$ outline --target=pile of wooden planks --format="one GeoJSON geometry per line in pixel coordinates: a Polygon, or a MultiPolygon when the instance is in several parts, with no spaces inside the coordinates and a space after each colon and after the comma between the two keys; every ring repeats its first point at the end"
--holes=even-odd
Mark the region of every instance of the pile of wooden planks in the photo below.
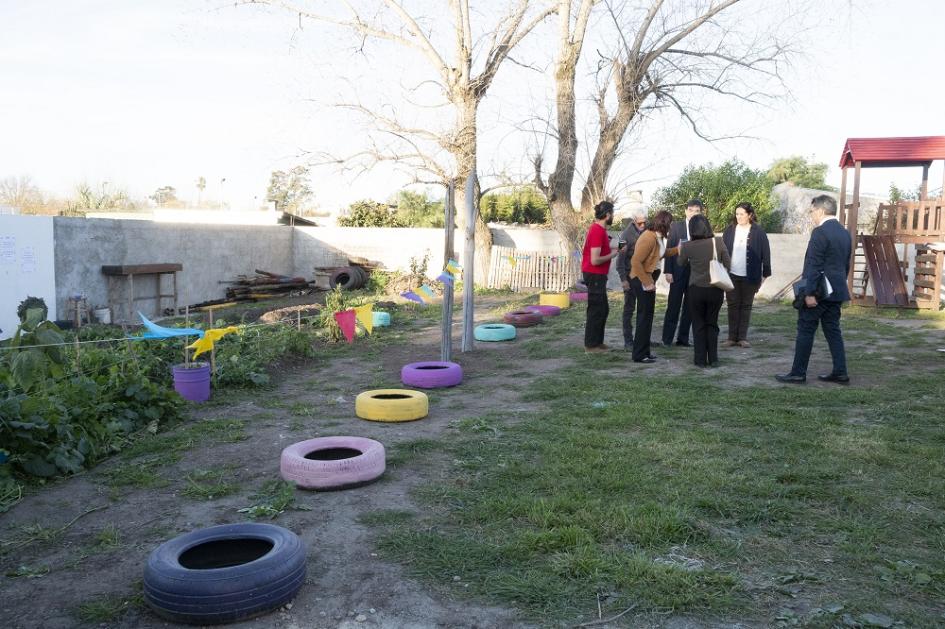
{"type": "Polygon", "coordinates": [[[260,299],[264,299],[291,294],[300,291],[306,291],[310,288],[308,280],[302,277],[291,277],[257,269],[254,276],[239,275],[234,281],[225,282],[231,285],[226,290],[226,299],[233,301],[246,301],[260,299]]]}

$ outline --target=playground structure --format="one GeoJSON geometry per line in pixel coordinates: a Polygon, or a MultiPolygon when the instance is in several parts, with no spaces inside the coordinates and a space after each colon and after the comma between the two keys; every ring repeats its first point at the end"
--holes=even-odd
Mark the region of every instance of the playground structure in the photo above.
{"type": "Polygon", "coordinates": [[[866,305],[937,309],[940,304],[945,252],[945,181],[941,196],[932,199],[928,195],[929,168],[934,160],[945,160],[945,136],[870,138],[849,138],[844,147],[840,162],[842,173],[838,219],[846,226],[854,240],[853,257],[848,281],[853,303],[866,305]],[[922,176],[919,200],[904,200],[880,205],[872,226],[859,226],[860,186],[861,168],[922,167],[922,176]],[[849,168],[854,168],[852,195],[847,204],[847,181],[849,168]],[[909,271],[912,264],[912,277],[910,282],[909,271]]]}

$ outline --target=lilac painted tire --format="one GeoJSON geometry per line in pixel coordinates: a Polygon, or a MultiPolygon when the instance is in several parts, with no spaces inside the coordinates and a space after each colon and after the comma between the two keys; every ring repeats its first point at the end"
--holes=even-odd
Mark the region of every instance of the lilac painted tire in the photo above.
{"type": "Polygon", "coordinates": [[[281,452],[280,472],[283,479],[294,483],[301,488],[319,490],[336,490],[364,485],[380,477],[385,471],[385,448],[380,442],[368,438],[345,436],[335,436],[307,440],[290,445],[281,452]]]}
{"type": "Polygon", "coordinates": [[[569,295],[572,302],[587,301],[588,296],[587,292],[573,292],[569,295]]]}
{"type": "Polygon", "coordinates": [[[557,316],[561,314],[561,307],[550,305],[530,305],[523,308],[524,311],[533,312],[545,316],[557,316]]]}
{"type": "Polygon", "coordinates": [[[408,364],[401,369],[401,381],[406,386],[427,389],[443,388],[455,386],[462,382],[463,371],[461,366],[453,362],[435,361],[428,361],[408,364]]]}
{"type": "Polygon", "coordinates": [[[520,310],[506,313],[503,317],[504,322],[518,328],[532,327],[541,323],[543,319],[542,315],[532,311],[520,310]]]}

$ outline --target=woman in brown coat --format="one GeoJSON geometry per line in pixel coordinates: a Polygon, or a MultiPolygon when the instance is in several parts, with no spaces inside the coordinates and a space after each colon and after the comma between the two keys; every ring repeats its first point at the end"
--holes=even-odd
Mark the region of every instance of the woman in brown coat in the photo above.
{"type": "Polygon", "coordinates": [[[692,239],[682,247],[679,254],[678,265],[691,267],[689,282],[689,305],[692,323],[694,354],[694,365],[701,367],[718,367],[718,317],[723,301],[724,294],[722,289],[711,285],[710,262],[714,259],[718,259],[726,269],[730,269],[731,262],[728,250],[722,238],[715,238],[709,220],[703,215],[699,214],[692,217],[689,222],[689,232],[692,239]]]}
{"type": "Polygon", "coordinates": [[[660,273],[658,268],[662,259],[677,254],[678,248],[666,249],[666,239],[672,220],[670,212],[664,210],[655,214],[647,225],[647,230],[640,235],[636,243],[630,263],[630,285],[636,296],[637,302],[636,324],[637,332],[634,338],[632,358],[634,362],[653,363],[655,358],[650,352],[650,338],[655,307],[656,283],[660,273]]]}

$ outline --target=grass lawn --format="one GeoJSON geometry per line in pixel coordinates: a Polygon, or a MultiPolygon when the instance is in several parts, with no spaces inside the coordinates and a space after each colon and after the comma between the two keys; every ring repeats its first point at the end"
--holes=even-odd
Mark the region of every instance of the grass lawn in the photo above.
{"type": "MultiPolygon", "coordinates": [[[[901,326],[896,312],[846,309],[843,322],[854,386],[779,386],[769,376],[789,366],[796,316],[791,308],[768,306],[754,316],[758,355],[734,359],[723,353],[724,368],[707,372],[691,368],[689,350],[664,350],[678,366],[678,374],[633,366],[622,352],[591,359],[574,350],[584,311],[576,308],[521,344],[529,359],[572,354],[574,362],[534,380],[520,395],[541,410],[520,414],[493,413],[459,422],[459,436],[442,441],[446,472],[433,475],[414,492],[421,512],[374,512],[367,519],[380,527],[380,550],[406,563],[416,575],[516,607],[540,622],[578,622],[607,616],[636,605],[634,613],[674,612],[695,617],[773,625],[824,626],[897,622],[912,626],[942,626],[945,613],[945,358],[928,345],[930,332],[941,346],[943,319],[933,314],[924,325],[901,326]],[[553,339],[569,328],[569,346],[556,346],[553,339]]],[[[609,325],[619,326],[619,308],[613,308],[609,325]]],[[[828,356],[820,338],[814,355],[828,356]]]]}

